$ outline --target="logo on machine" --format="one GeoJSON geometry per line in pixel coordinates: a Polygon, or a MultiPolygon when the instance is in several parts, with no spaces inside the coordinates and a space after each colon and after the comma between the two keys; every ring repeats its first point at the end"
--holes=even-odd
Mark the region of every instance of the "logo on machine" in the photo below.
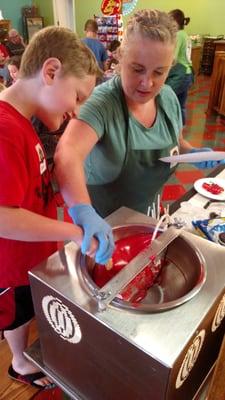
{"type": "Polygon", "coordinates": [[[45,316],[49,323],[57,334],[63,339],[71,343],[75,343],[75,344],[79,343],[82,337],[81,331],[78,323],[76,319],[72,313],[67,306],[62,303],[62,301],[55,297],[49,295],[42,298],[42,308],[44,312],[45,316]]]}
{"type": "Polygon", "coordinates": [[[199,333],[194,339],[186,354],[178,374],[176,381],[176,386],[175,384],[176,389],[179,389],[188,377],[198,357],[202,347],[204,341],[205,335],[205,330],[203,330],[199,332],[199,333]]]}
{"type": "MultiPolygon", "coordinates": [[[[173,147],[170,151],[170,156],[174,156],[179,155],[179,150],[178,146],[173,147]]],[[[170,168],[172,168],[176,166],[177,164],[177,162],[173,162],[171,163],[170,164],[170,168]]]]}
{"type": "Polygon", "coordinates": [[[213,332],[215,332],[220,325],[222,321],[225,316],[225,295],[224,295],[220,302],[215,315],[212,323],[211,330],[213,332]]]}

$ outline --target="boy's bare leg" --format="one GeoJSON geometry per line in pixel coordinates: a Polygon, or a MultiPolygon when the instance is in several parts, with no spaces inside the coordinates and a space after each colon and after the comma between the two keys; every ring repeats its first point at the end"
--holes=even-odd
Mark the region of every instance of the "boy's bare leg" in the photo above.
{"type": "MultiPolygon", "coordinates": [[[[25,324],[13,330],[4,331],[4,336],[7,341],[13,356],[12,361],[12,365],[14,370],[19,374],[24,375],[32,373],[39,372],[39,369],[33,364],[27,360],[23,353],[26,348],[28,344],[28,338],[30,321],[25,324]]],[[[46,377],[35,381],[34,383],[45,386],[52,382],[50,378],[46,377]]]]}

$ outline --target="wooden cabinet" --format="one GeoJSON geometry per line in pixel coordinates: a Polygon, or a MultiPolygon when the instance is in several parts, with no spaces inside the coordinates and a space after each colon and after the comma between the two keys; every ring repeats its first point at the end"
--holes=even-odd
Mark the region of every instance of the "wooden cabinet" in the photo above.
{"type": "Polygon", "coordinates": [[[207,113],[209,116],[212,112],[216,112],[221,115],[225,116],[225,51],[219,51],[215,53],[215,57],[213,66],[213,70],[212,74],[210,91],[209,98],[207,113]]]}
{"type": "Polygon", "coordinates": [[[196,45],[192,47],[191,57],[192,63],[193,68],[195,75],[198,75],[200,71],[200,64],[202,53],[202,46],[200,45],[196,45]]]}
{"type": "Polygon", "coordinates": [[[223,40],[223,36],[219,35],[221,36],[215,37],[204,37],[203,44],[203,49],[201,63],[201,71],[203,74],[210,75],[212,74],[214,60],[214,56],[216,51],[221,51],[225,50],[225,40],[223,40]]]}
{"type": "Polygon", "coordinates": [[[4,20],[0,20],[0,42],[3,43],[7,40],[8,36],[8,32],[11,28],[11,22],[10,20],[2,19],[4,20]]]}
{"type": "Polygon", "coordinates": [[[210,75],[212,74],[213,65],[215,49],[215,39],[213,38],[204,38],[203,47],[203,52],[201,62],[201,71],[203,74],[210,75]]]}
{"type": "Polygon", "coordinates": [[[225,51],[225,40],[217,40],[219,41],[215,41],[215,51],[225,51]]]}

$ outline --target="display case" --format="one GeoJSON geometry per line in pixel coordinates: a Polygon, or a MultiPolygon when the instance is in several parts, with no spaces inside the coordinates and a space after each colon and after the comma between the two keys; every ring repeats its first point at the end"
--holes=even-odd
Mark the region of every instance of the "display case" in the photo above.
{"type": "Polygon", "coordinates": [[[203,40],[203,48],[201,64],[201,71],[203,74],[210,75],[212,74],[214,58],[216,46],[216,42],[223,39],[223,35],[215,37],[208,36],[205,36],[203,40]]]}
{"type": "Polygon", "coordinates": [[[119,15],[105,16],[94,16],[95,19],[98,25],[98,38],[103,44],[106,48],[113,40],[117,40],[121,41],[122,39],[123,27],[122,14],[117,14],[119,15]]]}
{"type": "Polygon", "coordinates": [[[29,41],[33,35],[35,33],[39,30],[44,27],[44,22],[43,17],[40,16],[39,13],[38,7],[37,7],[33,5],[31,6],[26,6],[22,7],[21,12],[22,16],[23,28],[23,37],[26,43],[29,43],[29,41]]]}
{"type": "Polygon", "coordinates": [[[44,27],[44,21],[43,17],[24,17],[24,21],[26,33],[27,42],[29,43],[29,42],[33,35],[44,27]]]}

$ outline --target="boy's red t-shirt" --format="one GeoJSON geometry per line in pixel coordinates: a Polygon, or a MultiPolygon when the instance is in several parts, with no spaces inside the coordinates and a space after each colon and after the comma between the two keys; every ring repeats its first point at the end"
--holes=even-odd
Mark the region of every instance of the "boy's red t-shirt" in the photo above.
{"type": "MultiPolygon", "coordinates": [[[[6,102],[0,100],[0,206],[16,207],[20,207],[44,216],[57,219],[57,211],[56,204],[44,153],[41,143],[29,120],[22,116],[19,112],[6,102]]],[[[29,270],[57,250],[57,246],[56,242],[28,242],[16,240],[11,240],[0,238],[0,288],[13,287],[29,284],[28,275],[29,270]]]]}

